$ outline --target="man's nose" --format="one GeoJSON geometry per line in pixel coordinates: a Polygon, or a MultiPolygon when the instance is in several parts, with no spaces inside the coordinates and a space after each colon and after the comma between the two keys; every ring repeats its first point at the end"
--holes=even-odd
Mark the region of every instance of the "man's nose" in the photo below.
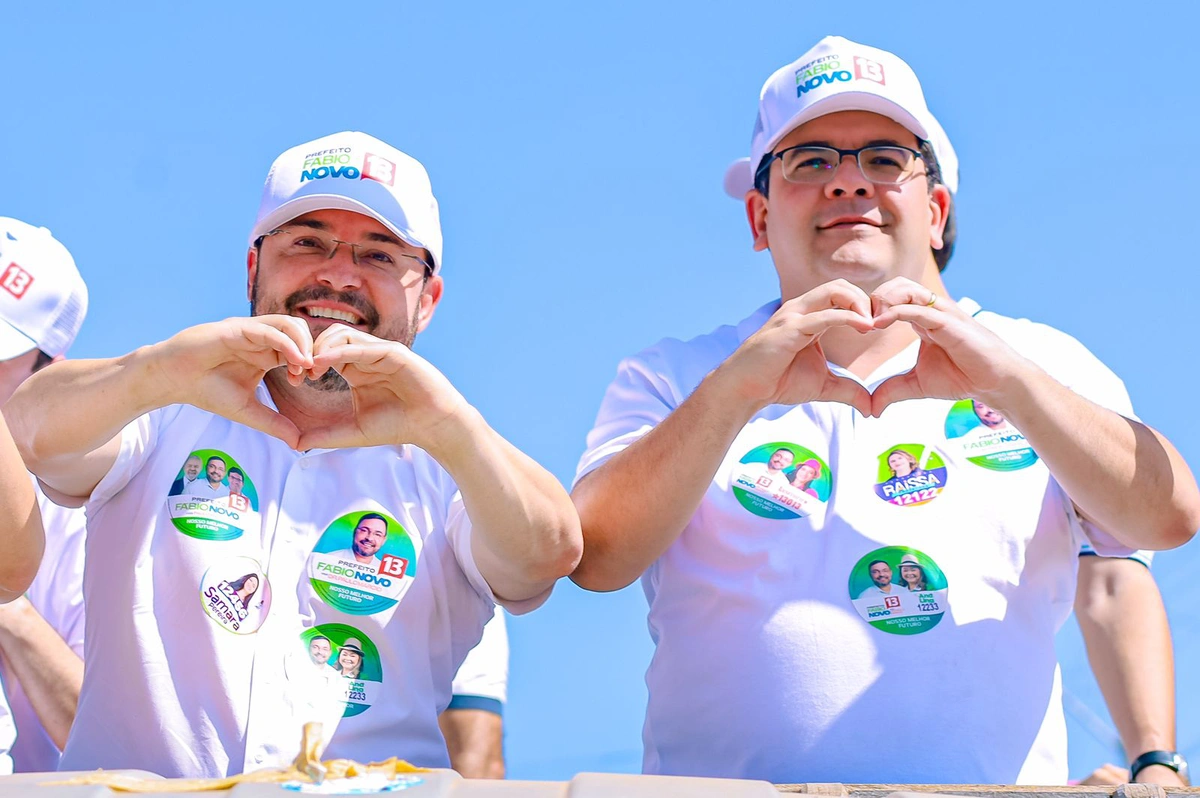
{"type": "Polygon", "coordinates": [[[864,177],[858,163],[856,155],[842,155],[833,177],[825,186],[825,195],[830,198],[842,198],[847,196],[868,197],[873,197],[875,189],[873,184],[864,177]]]}

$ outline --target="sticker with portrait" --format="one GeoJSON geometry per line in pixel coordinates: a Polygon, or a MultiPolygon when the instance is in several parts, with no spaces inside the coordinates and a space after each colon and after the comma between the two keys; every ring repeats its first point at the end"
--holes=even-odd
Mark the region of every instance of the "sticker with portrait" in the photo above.
{"type": "Polygon", "coordinates": [[[378,510],[365,509],[343,515],[329,525],[316,544],[307,564],[308,576],[317,595],[331,607],[351,615],[370,615],[388,610],[396,606],[410,587],[417,573],[418,554],[416,541],[394,517],[378,510]]]}
{"type": "Polygon", "coordinates": [[[290,652],[285,659],[285,669],[288,679],[303,690],[316,694],[332,695],[344,705],[343,717],[351,717],[363,713],[378,700],[383,680],[382,665],[377,647],[367,635],[352,626],[336,623],[327,623],[304,630],[300,636],[303,649],[290,652]]]}
{"type": "Polygon", "coordinates": [[[252,558],[239,556],[232,558],[210,567],[203,575],[200,586],[200,595],[204,610],[211,619],[227,630],[236,634],[247,635],[258,631],[269,613],[272,597],[270,584],[260,563],[252,558]]]}
{"type": "Polygon", "coordinates": [[[773,442],[760,445],[747,453],[734,468],[732,474],[732,490],[740,504],[755,515],[773,519],[793,519],[809,516],[827,501],[831,492],[832,476],[829,468],[823,459],[805,447],[790,442],[773,442]]]}
{"type": "Polygon", "coordinates": [[[891,634],[910,635],[926,632],[938,624],[947,609],[948,582],[942,570],[929,556],[915,549],[901,546],[891,546],[875,550],[863,556],[851,571],[848,588],[851,601],[859,615],[877,629],[891,634]]]}
{"type": "Polygon", "coordinates": [[[1039,458],[1023,435],[999,412],[978,400],[967,399],[956,402],[950,409],[945,424],[945,435],[950,442],[960,447],[970,463],[993,471],[1012,471],[1026,468],[1036,463],[1039,458]]]}
{"type": "Polygon", "coordinates": [[[947,469],[943,460],[932,447],[911,443],[901,443],[893,446],[878,456],[879,464],[874,492],[883,500],[895,505],[909,507],[927,504],[939,496],[947,483],[947,469]]]}
{"type": "Polygon", "coordinates": [[[246,530],[259,525],[259,500],[254,484],[240,464],[228,454],[219,450],[199,449],[188,455],[170,488],[167,500],[168,511],[176,528],[188,536],[203,540],[225,541],[240,538],[246,530]]]}

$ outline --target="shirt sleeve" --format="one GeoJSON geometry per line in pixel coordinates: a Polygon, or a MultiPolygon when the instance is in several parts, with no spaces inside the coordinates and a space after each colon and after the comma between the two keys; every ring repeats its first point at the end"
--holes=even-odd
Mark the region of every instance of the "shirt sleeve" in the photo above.
{"type": "MultiPolygon", "coordinates": [[[[1138,562],[1149,569],[1152,567],[1153,556],[1154,552],[1147,550],[1138,550],[1123,558],[1128,559],[1138,562]]],[[[1085,542],[1081,545],[1079,556],[1095,556],[1098,554],[1089,543],[1085,542]]],[[[1083,522],[1086,526],[1088,522],[1083,522]]]]}
{"type": "Polygon", "coordinates": [[[620,362],[616,377],[606,391],[594,426],[587,436],[587,448],[578,465],[574,484],[647,433],[666,418],[682,401],[676,386],[665,366],[666,360],[658,347],[620,362]]]}
{"type": "Polygon", "coordinates": [[[453,696],[449,708],[484,709],[502,715],[502,706],[506,702],[509,650],[504,611],[496,607],[493,617],[486,623],[481,640],[468,654],[453,680],[452,690],[453,696]]]}
{"type": "Polygon", "coordinates": [[[174,405],[157,409],[135,419],[125,426],[120,433],[120,449],[118,455],[109,471],[94,488],[86,506],[91,512],[110,500],[127,485],[146,463],[157,443],[159,431],[179,414],[182,406],[174,405]]]}
{"type": "Polygon", "coordinates": [[[537,596],[518,601],[503,600],[496,597],[490,586],[479,570],[474,558],[472,547],[473,528],[465,507],[460,491],[454,489],[446,520],[445,533],[460,567],[475,590],[488,601],[494,604],[499,604],[516,616],[527,613],[542,605],[550,596],[553,585],[537,596]]]}

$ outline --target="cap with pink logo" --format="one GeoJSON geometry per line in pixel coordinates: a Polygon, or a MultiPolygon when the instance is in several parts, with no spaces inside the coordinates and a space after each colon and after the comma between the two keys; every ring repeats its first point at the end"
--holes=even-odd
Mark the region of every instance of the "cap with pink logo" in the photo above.
{"type": "Polygon", "coordinates": [[[442,236],[437,205],[426,169],[416,159],[363,132],[347,131],[323,137],[289,149],[276,159],[268,174],[256,220],[250,236],[251,242],[297,216],[317,210],[337,209],[357,212],[374,218],[410,245],[426,249],[432,254],[434,272],[440,271],[442,259],[442,236]]]}
{"type": "Polygon", "coordinates": [[[54,238],[48,229],[34,226],[12,218],[0,217],[0,360],[9,360],[37,349],[52,357],[64,354],[73,342],[82,324],[87,308],[87,288],[68,250],[54,238]]]}
{"type": "Polygon", "coordinates": [[[827,36],[797,60],[776,71],[766,82],[761,91],[758,114],[752,137],[750,157],[737,160],[727,170],[724,182],[726,194],[741,200],[754,186],[754,174],[764,155],[770,152],[792,130],[811,120],[830,113],[853,110],[873,112],[892,119],[932,145],[942,171],[943,181],[953,194],[957,189],[957,158],[944,131],[928,109],[919,80],[909,65],[892,53],[835,36],[827,36]]]}

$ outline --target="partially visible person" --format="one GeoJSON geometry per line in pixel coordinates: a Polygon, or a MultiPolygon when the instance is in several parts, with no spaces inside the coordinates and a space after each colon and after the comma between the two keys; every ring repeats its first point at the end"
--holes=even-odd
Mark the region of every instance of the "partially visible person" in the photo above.
{"type": "Polygon", "coordinates": [[[972,408],[981,423],[986,427],[993,430],[1002,430],[1008,426],[1007,419],[999,412],[977,399],[972,401],[972,408]]]}
{"type": "Polygon", "coordinates": [[[857,598],[864,598],[879,595],[892,595],[900,592],[903,588],[893,582],[893,570],[888,563],[882,560],[874,560],[868,564],[868,571],[873,584],[861,592],[857,598]]]}
{"type": "Polygon", "coordinates": [[[334,668],[344,679],[358,679],[361,673],[363,664],[362,642],[355,638],[348,638],[337,651],[337,658],[334,668]]]}
{"type": "Polygon", "coordinates": [[[229,488],[229,496],[239,496],[243,495],[244,485],[244,474],[239,468],[236,467],[229,469],[227,477],[229,488]]]}
{"type": "Polygon", "coordinates": [[[899,567],[902,584],[911,592],[923,591],[928,590],[928,581],[923,567],[914,555],[906,554],[901,559],[899,567]]]}
{"type": "Polygon", "coordinates": [[[175,481],[169,491],[169,495],[182,495],[189,494],[188,488],[196,481],[199,476],[203,466],[203,462],[199,456],[193,454],[188,457],[185,463],[182,476],[175,481]]]}
{"type": "Polygon", "coordinates": [[[352,532],[352,542],[349,548],[334,552],[330,555],[349,562],[353,561],[378,571],[382,561],[379,552],[388,539],[388,520],[379,513],[366,513],[359,518],[352,532]]]}
{"type": "MultiPolygon", "coordinates": [[[[36,498],[45,532],[45,554],[33,580],[21,597],[0,608],[0,684],[0,770],[54,771],[74,717],[82,680],[84,635],[83,587],[84,511],[64,509],[50,501],[22,466],[14,486],[0,486],[3,501],[11,501],[30,491],[36,498]],[[11,706],[10,718],[3,693],[11,706]]],[[[0,216],[0,406],[5,404],[19,385],[34,373],[62,358],[77,336],[87,310],[87,288],[69,252],[47,229],[0,216]]],[[[19,546],[6,543],[0,567],[22,570],[28,566],[19,546]]],[[[19,585],[5,579],[3,586],[11,592],[19,585]]],[[[7,433],[0,442],[0,449],[7,445],[7,433]]]]}
{"type": "Polygon", "coordinates": [[[509,646],[504,612],[497,607],[492,617],[485,626],[482,638],[466,657],[454,680],[452,690],[453,696],[448,707],[440,716],[439,723],[448,747],[452,768],[467,778],[501,779],[506,777],[503,744],[503,712],[507,697],[509,646]]]}
{"type": "Polygon", "coordinates": [[[779,478],[787,482],[787,477],[784,472],[794,461],[795,456],[794,452],[787,448],[779,448],[773,451],[766,463],[754,462],[744,464],[741,468],[743,474],[755,477],[779,478]]]}
{"type": "Polygon", "coordinates": [[[209,457],[205,465],[205,479],[195,479],[185,487],[184,495],[191,495],[208,499],[228,495],[228,491],[225,487],[224,482],[227,464],[223,458],[214,455],[209,457]]]}
{"type": "Polygon", "coordinates": [[[791,485],[797,489],[814,497],[819,496],[816,490],[811,487],[812,483],[821,476],[822,468],[820,462],[814,459],[808,459],[793,471],[791,485]]]}

